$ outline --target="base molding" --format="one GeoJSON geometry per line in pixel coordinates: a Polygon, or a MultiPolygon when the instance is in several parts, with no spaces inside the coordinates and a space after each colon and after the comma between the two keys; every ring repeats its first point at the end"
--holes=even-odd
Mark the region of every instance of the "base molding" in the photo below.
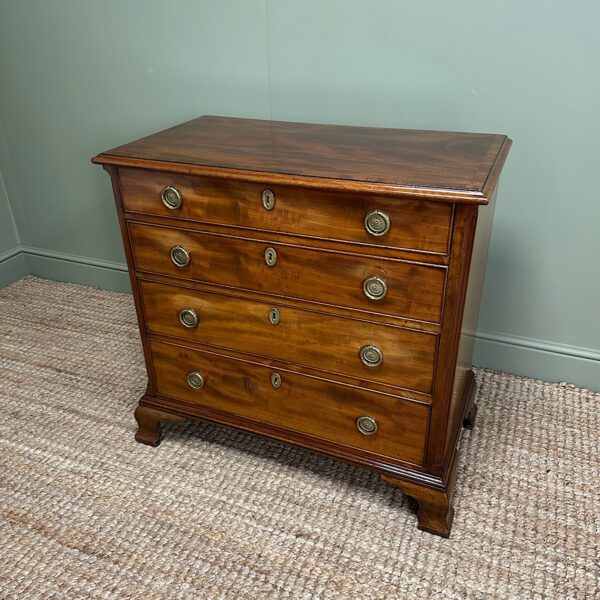
{"type": "Polygon", "coordinates": [[[54,252],[23,245],[22,250],[29,275],[64,282],[90,286],[110,291],[125,293],[131,293],[131,286],[126,264],[58,252],[54,252]]]}
{"type": "Polygon", "coordinates": [[[20,247],[16,247],[0,255],[0,288],[7,286],[17,281],[28,274],[28,271],[24,256],[20,247]]]}
{"type": "Polygon", "coordinates": [[[586,348],[531,338],[504,334],[478,329],[475,335],[474,364],[479,367],[508,372],[549,382],[566,382],[595,391],[600,392],[600,349],[586,348]]]}
{"type": "MultiPolygon", "coordinates": [[[[444,481],[428,473],[408,469],[383,460],[383,456],[377,459],[365,452],[350,448],[319,438],[227,413],[222,413],[200,405],[188,406],[169,398],[147,392],[142,397],[134,414],[139,427],[134,439],[140,443],[155,447],[161,442],[163,424],[187,420],[200,419],[271,438],[334,458],[369,468],[378,473],[383,481],[397,488],[405,494],[416,500],[418,504],[418,526],[421,530],[444,537],[449,537],[454,513],[452,502],[457,468],[458,454],[455,450],[450,457],[450,464],[444,481]]],[[[467,415],[473,405],[470,394],[463,403],[467,415]]]]}

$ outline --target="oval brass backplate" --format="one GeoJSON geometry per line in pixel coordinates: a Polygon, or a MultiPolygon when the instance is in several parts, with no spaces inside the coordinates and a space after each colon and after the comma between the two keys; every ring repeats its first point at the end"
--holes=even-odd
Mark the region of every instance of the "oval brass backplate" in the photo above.
{"type": "Polygon", "coordinates": [[[164,205],[171,210],[175,210],[180,208],[182,204],[182,199],[181,194],[175,187],[171,186],[167,186],[162,190],[161,195],[161,199],[164,205]]]}
{"type": "Polygon", "coordinates": [[[179,313],[179,318],[180,322],[184,327],[189,328],[194,328],[198,325],[198,321],[199,321],[197,312],[191,308],[184,308],[179,313]]]}
{"type": "Polygon", "coordinates": [[[366,297],[372,300],[382,300],[387,294],[388,289],[387,286],[387,282],[382,277],[376,276],[371,276],[363,281],[363,290],[366,297]]]}
{"type": "Polygon", "coordinates": [[[374,236],[383,236],[389,231],[391,224],[389,216],[385,212],[378,210],[372,210],[366,216],[364,222],[365,228],[368,233],[374,236]]]}
{"type": "Polygon", "coordinates": [[[374,435],[377,432],[378,426],[376,421],[372,416],[364,415],[357,418],[356,423],[357,428],[360,433],[366,436],[374,435]]]}
{"type": "Polygon", "coordinates": [[[383,353],[381,349],[374,345],[370,344],[362,346],[359,353],[360,359],[363,364],[368,367],[376,367],[381,365],[383,361],[383,353]]]}
{"type": "Polygon", "coordinates": [[[194,389],[198,390],[203,388],[205,383],[204,376],[198,371],[193,371],[187,374],[187,379],[188,385],[194,389]]]}
{"type": "Polygon", "coordinates": [[[174,264],[179,267],[184,267],[190,264],[191,259],[191,255],[189,251],[183,246],[178,245],[171,248],[170,253],[171,259],[174,264]]]}

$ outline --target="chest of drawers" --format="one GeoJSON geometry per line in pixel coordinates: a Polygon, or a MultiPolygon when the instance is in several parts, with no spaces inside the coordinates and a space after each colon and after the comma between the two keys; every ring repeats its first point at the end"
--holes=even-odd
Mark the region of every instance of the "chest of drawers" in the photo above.
{"type": "Polygon", "coordinates": [[[452,503],[460,428],[473,425],[475,380],[470,366],[498,178],[511,143],[505,136],[302,124],[214,117],[203,117],[98,155],[93,161],[103,165],[111,176],[131,280],[148,374],[148,387],[136,410],[138,442],[158,446],[162,423],[196,417],[253,432],[375,469],[383,479],[417,500],[419,528],[448,537],[453,517],[452,503]]]}

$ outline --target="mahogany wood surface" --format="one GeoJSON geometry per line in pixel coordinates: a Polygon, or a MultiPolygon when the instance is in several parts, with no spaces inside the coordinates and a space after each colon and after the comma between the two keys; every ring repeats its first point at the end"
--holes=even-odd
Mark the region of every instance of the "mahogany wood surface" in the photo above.
{"type": "Polygon", "coordinates": [[[448,272],[438,356],[437,371],[434,384],[433,401],[435,408],[432,412],[430,429],[431,435],[427,455],[427,466],[430,471],[439,475],[446,481],[453,465],[455,447],[448,447],[446,441],[449,436],[457,440],[461,427],[460,421],[456,422],[452,431],[449,430],[453,397],[463,406],[464,391],[462,387],[455,389],[455,382],[458,347],[461,333],[464,305],[477,218],[479,207],[464,204],[456,206],[453,232],[452,253],[448,272]]]}
{"type": "Polygon", "coordinates": [[[505,136],[333,126],[204,117],[94,157],[111,175],[148,372],[148,387],[136,411],[138,442],[158,446],[162,423],[189,418],[202,418],[280,440],[375,469],[383,479],[417,500],[419,528],[446,537],[450,534],[458,457],[457,448],[462,426],[472,427],[475,416],[475,379],[471,369],[472,333],[477,320],[497,183],[511,143],[505,136]],[[383,210],[391,219],[391,229],[381,237],[368,234],[363,223],[369,210],[383,210]],[[388,284],[385,300],[368,300],[362,291],[365,277],[381,276],[388,284]],[[358,351],[366,343],[382,349],[384,362],[374,369],[361,364],[358,351]],[[171,211],[159,198],[166,185],[176,186],[183,199],[182,207],[171,211]],[[179,244],[191,252],[191,263],[182,269],[171,262],[170,249],[179,244]],[[179,321],[179,310],[193,307],[200,321],[196,327],[184,328],[179,321]],[[368,415],[379,425],[372,436],[358,432],[356,418],[368,415]],[[191,369],[203,373],[203,389],[192,389],[186,378],[191,369]],[[276,194],[272,210],[265,209],[260,196],[266,187],[276,194]],[[276,265],[267,267],[264,257],[267,247],[277,251],[276,265]],[[274,326],[267,316],[270,308],[279,310],[280,323],[274,326]],[[281,386],[273,385],[273,372],[281,376],[281,386]]]}
{"type": "Polygon", "coordinates": [[[99,163],[220,176],[249,181],[262,181],[265,175],[274,183],[287,182],[302,186],[401,194],[450,201],[457,200],[479,204],[486,203],[495,186],[510,143],[506,136],[493,134],[460,133],[280,122],[210,116],[204,116],[108,151],[93,159],[99,163]]]}
{"type": "Polygon", "coordinates": [[[224,225],[186,220],[175,219],[143,213],[124,212],[125,219],[134,222],[212,234],[255,239],[267,240],[271,243],[289,244],[297,246],[353,254],[361,254],[371,257],[379,257],[448,267],[450,259],[448,255],[426,252],[414,249],[393,248],[383,245],[366,245],[346,240],[327,238],[316,238],[288,233],[234,227],[230,225],[224,225]]]}
{"type": "Polygon", "coordinates": [[[252,290],[238,290],[207,282],[202,282],[154,273],[151,274],[136,270],[135,275],[139,280],[150,281],[172,285],[191,290],[207,291],[213,293],[224,293],[235,296],[242,296],[247,299],[272,304],[276,302],[278,306],[297,308],[301,310],[313,311],[369,322],[385,324],[438,334],[442,328],[438,324],[422,321],[417,321],[394,315],[388,315],[327,303],[321,303],[311,300],[288,297],[275,297],[271,294],[252,290]]]}
{"type": "Polygon", "coordinates": [[[140,285],[147,331],[218,347],[225,347],[261,356],[308,366],[318,370],[343,374],[425,393],[431,393],[438,336],[418,331],[344,318],[324,313],[285,307],[275,303],[265,303],[219,293],[207,293],[142,281],[140,285]],[[364,366],[359,357],[360,348],[370,344],[377,346],[383,353],[383,363],[377,367],[364,366]],[[185,309],[193,309],[198,317],[198,325],[191,328],[182,325],[178,314],[185,309]],[[269,311],[274,308],[279,312],[279,324],[273,325],[269,318],[269,311]]]}
{"type": "Polygon", "coordinates": [[[458,442],[458,431],[460,431],[460,422],[465,419],[465,406],[461,403],[464,399],[462,392],[463,386],[475,385],[471,368],[473,356],[475,335],[479,314],[479,310],[484,282],[485,272],[497,193],[497,189],[492,195],[489,205],[478,209],[477,222],[473,243],[466,295],[462,312],[463,316],[458,347],[457,362],[448,422],[448,433],[446,443],[449,448],[458,442]]]}
{"type": "Polygon", "coordinates": [[[141,404],[136,408],[135,415],[136,420],[138,423],[138,429],[135,435],[136,441],[151,446],[159,446],[162,435],[162,427],[164,423],[179,422],[185,420],[185,417],[169,412],[158,410],[141,404]]]}
{"type": "Polygon", "coordinates": [[[446,268],[347,253],[324,251],[278,243],[272,243],[267,239],[245,238],[196,232],[180,229],[151,226],[130,222],[129,229],[136,268],[147,273],[158,273],[231,287],[254,290],[280,296],[310,299],[326,303],[332,303],[376,313],[383,313],[436,323],[440,320],[446,268]],[[369,300],[362,289],[364,280],[373,276],[380,276],[387,282],[388,292],[383,300],[369,300]],[[170,258],[170,249],[181,245],[191,253],[191,263],[184,268],[176,266],[170,258]],[[272,268],[265,263],[265,252],[271,247],[277,252],[277,262],[272,268]]]}
{"type": "Polygon", "coordinates": [[[240,362],[207,352],[159,342],[151,342],[158,393],[192,403],[207,405],[217,409],[329,439],[344,444],[419,464],[423,459],[429,409],[427,405],[385,395],[360,391],[356,389],[292,373],[280,373],[282,381],[280,389],[274,388],[271,382],[272,369],[240,362]],[[357,430],[356,419],[365,415],[373,417],[378,423],[377,434],[369,436],[363,435],[357,430]],[[197,370],[203,374],[205,382],[203,389],[191,389],[186,380],[188,372],[197,370]]]}
{"type": "MultiPolygon", "coordinates": [[[[288,186],[271,186],[233,181],[135,169],[121,169],[121,182],[125,211],[198,222],[220,224],[322,239],[343,240],[368,245],[417,250],[446,255],[449,250],[452,215],[452,206],[440,203],[427,203],[411,200],[400,201],[369,195],[312,191],[288,186]],[[383,211],[388,215],[391,223],[389,232],[379,237],[367,232],[364,221],[367,214],[374,210],[383,211]],[[175,209],[167,207],[161,200],[161,191],[168,186],[176,187],[181,196],[181,206],[175,209]],[[262,205],[261,194],[267,188],[274,193],[274,207],[269,211],[262,205]]],[[[174,226],[186,226],[183,222],[174,226]]]]}

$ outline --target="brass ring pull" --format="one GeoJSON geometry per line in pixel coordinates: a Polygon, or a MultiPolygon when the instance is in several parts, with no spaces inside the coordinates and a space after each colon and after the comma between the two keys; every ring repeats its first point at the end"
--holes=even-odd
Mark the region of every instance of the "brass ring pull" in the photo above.
{"type": "Polygon", "coordinates": [[[171,186],[167,186],[162,190],[161,195],[161,199],[164,205],[171,210],[175,210],[180,208],[182,204],[182,198],[180,193],[175,187],[171,186]]]}
{"type": "Polygon", "coordinates": [[[171,259],[174,264],[178,267],[182,268],[189,265],[191,261],[191,255],[189,251],[183,246],[178,245],[171,248],[170,253],[171,259]]]}
{"type": "Polygon", "coordinates": [[[191,308],[184,308],[179,313],[179,318],[180,322],[184,327],[189,328],[193,328],[197,327],[199,321],[197,312],[191,308]]]}
{"type": "Polygon", "coordinates": [[[387,294],[388,289],[386,280],[378,276],[372,276],[364,280],[363,285],[363,290],[366,297],[372,300],[382,300],[387,294]]]}
{"type": "Polygon", "coordinates": [[[374,435],[377,431],[378,427],[376,420],[372,417],[367,415],[364,415],[357,418],[356,423],[357,428],[360,433],[366,436],[374,435]]]}
{"type": "Polygon", "coordinates": [[[262,193],[262,203],[264,208],[269,211],[273,210],[275,206],[275,196],[274,192],[269,189],[265,189],[262,193]]]}
{"type": "Polygon", "coordinates": [[[205,381],[203,375],[198,371],[193,371],[187,374],[187,379],[188,385],[192,388],[198,390],[204,388],[205,381]]]}
{"type": "Polygon", "coordinates": [[[363,364],[368,367],[377,367],[381,365],[383,361],[383,353],[381,349],[374,345],[369,344],[362,347],[359,353],[360,359],[363,364]]]}
{"type": "Polygon", "coordinates": [[[364,222],[365,228],[368,233],[374,236],[383,236],[389,231],[391,224],[389,216],[385,212],[378,210],[372,210],[366,216],[364,222]]]}

